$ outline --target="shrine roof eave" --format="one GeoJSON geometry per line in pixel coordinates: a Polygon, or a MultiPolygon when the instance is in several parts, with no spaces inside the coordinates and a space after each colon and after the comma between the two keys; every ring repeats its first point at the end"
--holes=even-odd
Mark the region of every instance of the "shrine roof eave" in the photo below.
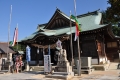
{"type": "Polygon", "coordinates": [[[120,39],[120,36],[116,36],[114,37],[120,39]]]}
{"type": "Polygon", "coordinates": [[[120,36],[118,36],[114,35],[114,37],[115,39],[120,41],[120,36]]]}
{"type": "MultiPolygon", "coordinates": [[[[71,31],[70,31],[70,27],[60,29],[52,30],[45,29],[41,32],[38,31],[29,36],[24,39],[18,42],[25,41],[26,41],[34,39],[37,37],[44,36],[50,37],[51,36],[56,36],[66,34],[66,35],[70,35],[71,33],[75,33],[75,26],[73,26],[72,28],[71,26],[71,31]]],[[[97,26],[95,27],[89,28],[89,31],[86,27],[85,29],[83,25],[81,28],[82,32],[85,32],[98,29],[103,28],[109,24],[105,24],[107,25],[91,25],[93,26],[97,26]]]]}

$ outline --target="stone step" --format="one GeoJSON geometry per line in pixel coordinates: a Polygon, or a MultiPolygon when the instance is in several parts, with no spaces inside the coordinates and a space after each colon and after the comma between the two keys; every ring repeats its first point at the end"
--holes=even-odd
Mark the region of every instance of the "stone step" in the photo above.
{"type": "Polygon", "coordinates": [[[53,72],[53,74],[58,74],[69,75],[71,73],[65,72],[53,72]]]}
{"type": "MultiPolygon", "coordinates": [[[[95,69],[81,69],[81,74],[91,74],[94,70],[95,69]]],[[[78,70],[77,69],[73,69],[74,73],[77,74],[78,72],[78,70]]]]}
{"type": "Polygon", "coordinates": [[[71,80],[72,80],[73,76],[69,75],[59,75],[55,74],[53,75],[47,75],[44,77],[49,78],[53,78],[51,80],[54,78],[58,79],[71,80]]]}
{"type": "Polygon", "coordinates": [[[119,63],[117,62],[111,62],[108,68],[110,70],[116,70],[119,63]]]}
{"type": "Polygon", "coordinates": [[[0,72],[8,72],[10,70],[1,70],[0,72]]]}
{"type": "Polygon", "coordinates": [[[2,70],[1,69],[0,74],[4,74],[8,72],[10,70],[2,70]]]}
{"type": "Polygon", "coordinates": [[[43,69],[41,68],[37,69],[32,69],[35,70],[44,70],[44,67],[43,69]]]}
{"type": "MultiPolygon", "coordinates": [[[[44,66],[30,66],[30,70],[33,71],[44,71],[44,66]]],[[[55,66],[52,66],[53,70],[55,66]]]]}
{"type": "Polygon", "coordinates": [[[30,66],[30,70],[33,71],[44,71],[44,67],[40,66],[30,66]]]}
{"type": "Polygon", "coordinates": [[[74,75],[74,72],[53,72],[53,74],[58,75],[74,75]]]}
{"type": "Polygon", "coordinates": [[[31,71],[44,71],[44,69],[34,69],[31,71]]]}

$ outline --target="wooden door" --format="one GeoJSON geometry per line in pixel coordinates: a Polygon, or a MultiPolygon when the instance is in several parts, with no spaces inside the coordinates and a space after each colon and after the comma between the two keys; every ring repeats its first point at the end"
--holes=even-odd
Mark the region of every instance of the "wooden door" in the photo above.
{"type": "Polygon", "coordinates": [[[97,50],[96,49],[96,45],[94,40],[88,40],[90,41],[86,41],[82,42],[82,47],[81,45],[82,49],[82,54],[80,54],[84,57],[87,57],[98,58],[97,50]]]}
{"type": "Polygon", "coordinates": [[[103,42],[97,41],[97,50],[99,58],[99,62],[102,62],[100,61],[106,60],[105,52],[104,47],[105,47],[103,42]]]}

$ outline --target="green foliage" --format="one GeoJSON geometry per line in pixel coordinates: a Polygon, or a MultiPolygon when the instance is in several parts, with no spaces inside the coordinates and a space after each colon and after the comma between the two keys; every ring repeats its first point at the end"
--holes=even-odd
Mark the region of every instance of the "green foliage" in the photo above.
{"type": "Polygon", "coordinates": [[[9,45],[12,46],[13,42],[11,41],[10,40],[9,45]]]}
{"type": "Polygon", "coordinates": [[[19,44],[15,44],[15,46],[13,46],[13,49],[16,51],[25,51],[26,47],[23,45],[19,44]]]}
{"type": "Polygon", "coordinates": [[[111,23],[112,25],[112,29],[114,34],[118,36],[120,36],[120,27],[118,27],[118,25],[120,21],[120,0],[109,0],[107,1],[110,6],[108,7],[106,11],[102,11],[102,16],[103,14],[102,19],[103,17],[103,22],[104,24],[108,24],[111,23]]]}
{"type": "Polygon", "coordinates": [[[106,11],[101,11],[102,13],[102,19],[104,24],[109,24],[110,23],[107,19],[107,18],[106,14],[107,16],[106,11]]]}
{"type": "Polygon", "coordinates": [[[112,26],[113,33],[118,36],[120,36],[120,28],[117,26],[112,26]]]}
{"type": "Polygon", "coordinates": [[[107,22],[108,21],[112,23],[118,23],[120,20],[120,0],[109,0],[107,1],[110,6],[110,7],[107,8],[106,12],[107,16],[106,14],[107,18],[107,22]]]}

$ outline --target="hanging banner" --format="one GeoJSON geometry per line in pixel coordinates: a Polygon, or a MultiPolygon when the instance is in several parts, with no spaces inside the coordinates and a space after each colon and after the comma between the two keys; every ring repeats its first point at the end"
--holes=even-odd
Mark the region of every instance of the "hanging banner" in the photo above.
{"type": "Polygon", "coordinates": [[[30,50],[30,48],[27,44],[26,51],[26,59],[27,61],[31,61],[30,50]]]}
{"type": "Polygon", "coordinates": [[[50,55],[44,55],[44,72],[51,72],[51,59],[50,55]]]}
{"type": "Polygon", "coordinates": [[[63,43],[58,39],[58,40],[56,43],[57,48],[56,46],[57,49],[62,49],[61,43],[63,43]]]}

